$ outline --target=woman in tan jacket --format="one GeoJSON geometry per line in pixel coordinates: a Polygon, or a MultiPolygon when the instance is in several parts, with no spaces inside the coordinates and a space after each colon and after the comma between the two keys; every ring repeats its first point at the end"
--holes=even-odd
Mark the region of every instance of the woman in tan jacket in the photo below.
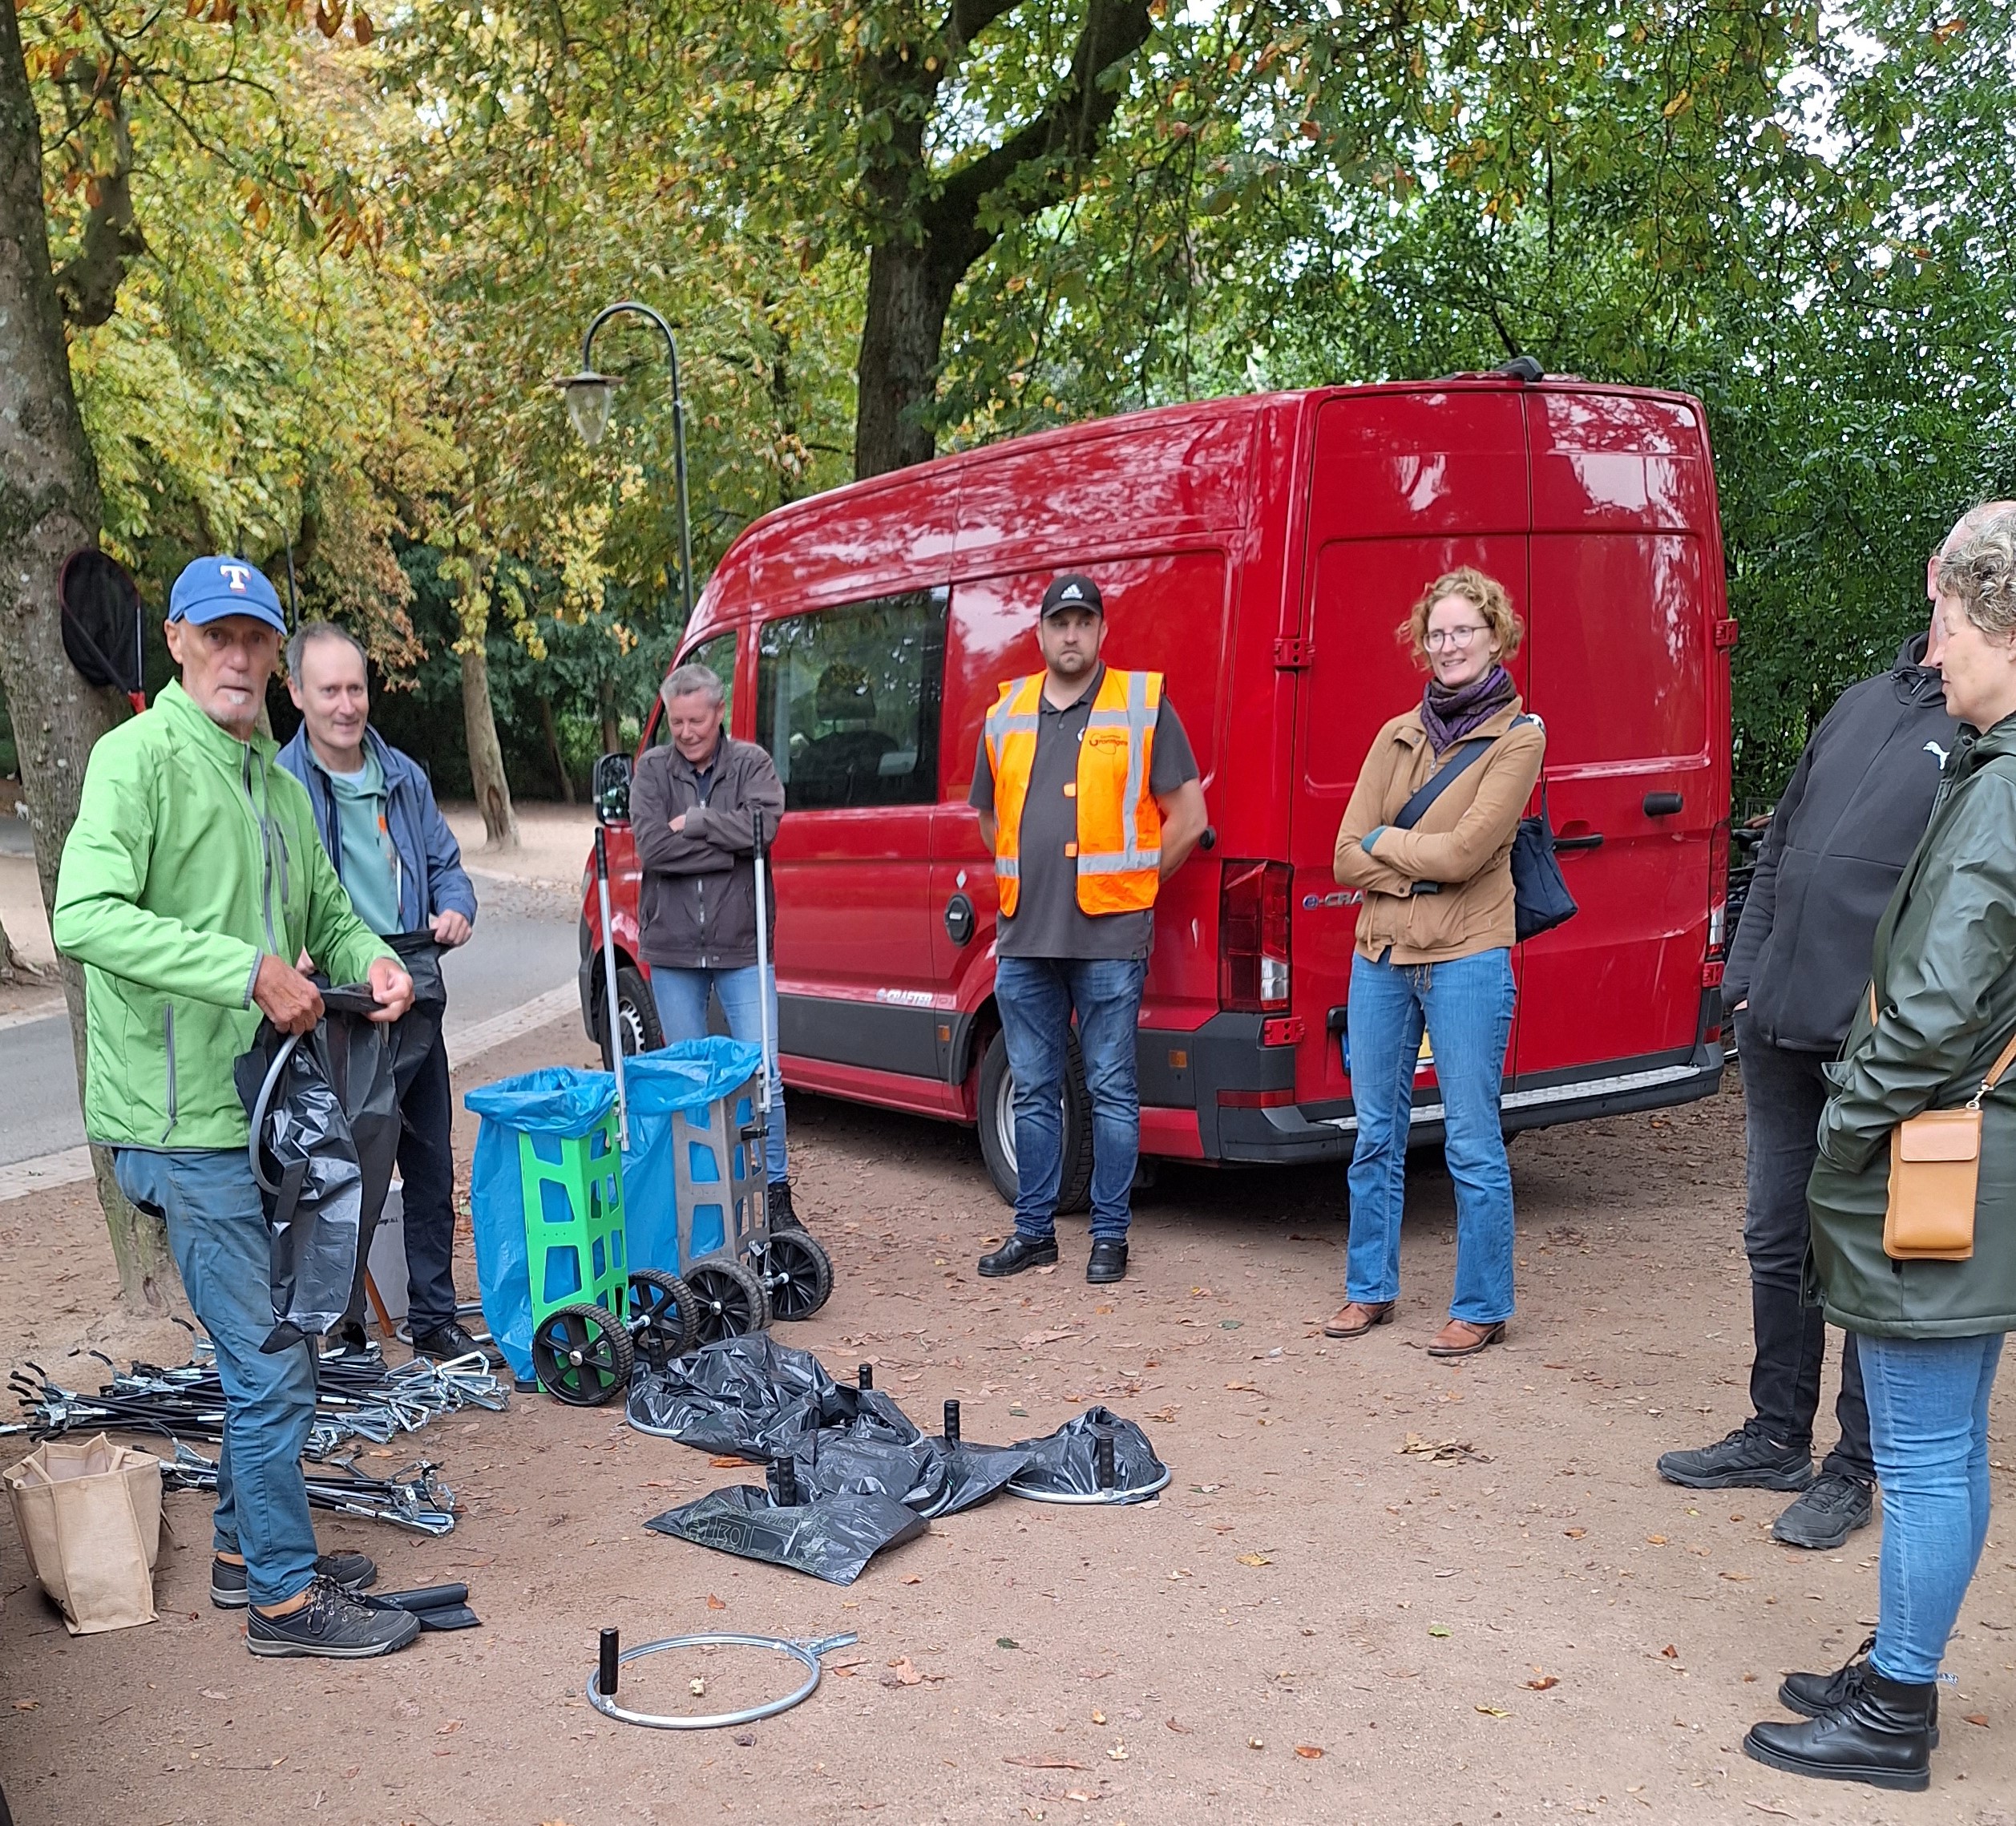
{"type": "Polygon", "coordinates": [[[1444,1112],[1445,1155],[1456,1195],[1457,1258],[1450,1319],[1427,1347],[1433,1356],[1472,1355],[1501,1339],[1513,1307],[1513,1197],[1499,1112],[1501,1077],[1513,1012],[1514,897],[1509,857],[1519,822],[1541,770],[1545,734],[1527,717],[1504,662],[1516,652],[1524,631],[1501,584],[1465,567],[1435,580],[1398,632],[1429,677],[1421,704],[1381,728],[1363,765],[1335,842],[1335,879],[1361,891],[1345,1042],[1358,1128],[1350,1180],[1347,1303],[1324,1329],[1330,1337],[1356,1338],[1392,1319],[1399,1291],[1400,1242],[1412,1087],[1425,1029],[1444,1112]],[[1446,769],[1449,782],[1408,830],[1393,824],[1416,790],[1446,769]]]}

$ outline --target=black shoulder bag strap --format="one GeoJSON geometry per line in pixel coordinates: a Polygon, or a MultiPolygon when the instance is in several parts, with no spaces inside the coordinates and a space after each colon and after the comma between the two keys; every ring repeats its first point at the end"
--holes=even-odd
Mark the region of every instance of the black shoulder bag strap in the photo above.
{"type": "Polygon", "coordinates": [[[1467,740],[1408,799],[1397,814],[1388,822],[1389,828],[1410,830],[1450,785],[1492,746],[1497,737],[1482,737],[1467,740]]]}

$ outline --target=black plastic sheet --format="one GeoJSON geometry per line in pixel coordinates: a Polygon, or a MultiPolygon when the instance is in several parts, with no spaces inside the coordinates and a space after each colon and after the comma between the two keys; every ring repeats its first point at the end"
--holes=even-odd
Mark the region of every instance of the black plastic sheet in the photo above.
{"type": "Polygon", "coordinates": [[[787,1456],[797,1489],[811,1497],[871,1493],[888,1497],[928,1519],[973,1507],[994,1494],[1029,1464],[1028,1453],[1012,1448],[946,1443],[943,1439],[920,1437],[907,1444],[859,1430],[821,1430],[801,1436],[787,1456]]]}
{"type": "Polygon", "coordinates": [[[811,1353],[779,1343],[767,1332],[760,1332],[715,1341],[656,1372],[642,1367],[632,1376],[626,1400],[626,1414],[633,1428],[705,1450],[765,1460],[791,1455],[806,1436],[826,1429],[842,1429],[854,1436],[912,1444],[923,1437],[893,1400],[880,1392],[860,1390],[836,1383],[811,1353]]]}
{"type": "Polygon", "coordinates": [[[773,1563],[842,1586],[853,1584],[874,1554],[883,1549],[915,1539],[927,1529],[925,1518],[887,1496],[874,1493],[830,1495],[790,1507],[773,1506],[767,1489],[734,1485],[651,1519],[645,1525],[654,1531],[741,1557],[773,1563]]]}
{"type": "Polygon", "coordinates": [[[1013,1478],[1016,1492],[1063,1498],[1124,1500],[1124,1493],[1147,1493],[1166,1483],[1169,1474],[1141,1427],[1100,1405],[1088,1408],[1044,1438],[1020,1441],[1015,1448],[1028,1453],[1028,1466],[1013,1478]],[[1112,1439],[1113,1476],[1110,1485],[1102,1485],[1099,1473],[1099,1443],[1102,1438],[1112,1439]]]}
{"type": "Polygon", "coordinates": [[[248,1113],[257,1117],[259,1094],[277,1059],[277,1073],[256,1135],[270,1240],[269,1278],[276,1323],[261,1347],[269,1353],[333,1330],[350,1307],[367,1221],[374,1224],[389,1187],[401,1130],[390,1030],[369,1018],[378,1005],[369,988],[359,987],[324,990],[325,1014],[314,1029],[295,1043],[262,1020],[251,1049],[234,1063],[235,1082],[248,1113]]]}

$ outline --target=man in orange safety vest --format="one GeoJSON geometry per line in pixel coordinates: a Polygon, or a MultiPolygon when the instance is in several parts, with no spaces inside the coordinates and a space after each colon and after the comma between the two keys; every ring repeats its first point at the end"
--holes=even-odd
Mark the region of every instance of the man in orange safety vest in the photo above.
{"type": "Polygon", "coordinates": [[[1206,804],[1190,745],[1157,673],[1112,671],[1099,659],[1107,630],[1102,595],[1091,578],[1068,574],[1054,579],[1044,596],[1036,635],[1046,670],[1005,683],[983,727],[970,800],[993,853],[999,905],[996,993],[1012,1092],[1017,1191],[1015,1235],[978,1264],[982,1275],[1004,1276],[1058,1260],[1053,1220],[1062,1178],[1066,1044],[1074,1011],[1092,1115],[1090,1283],[1119,1282],[1126,1274],[1130,1193],[1140,1143],[1135,1040],[1157,888],[1186,858],[1206,828],[1206,804]]]}

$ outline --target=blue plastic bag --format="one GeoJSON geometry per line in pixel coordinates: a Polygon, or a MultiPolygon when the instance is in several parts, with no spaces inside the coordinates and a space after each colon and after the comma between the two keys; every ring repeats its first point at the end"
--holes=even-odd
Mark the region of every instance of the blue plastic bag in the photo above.
{"type": "MultiPolygon", "coordinates": [[[[680,1254],[671,1117],[676,1110],[701,1120],[710,1105],[745,1089],[762,1070],[762,1052],[758,1045],[722,1036],[681,1041],[624,1060],[630,1147],[623,1155],[627,1258],[632,1266],[681,1273],[689,1265],[680,1254]]],[[[695,1215],[691,1253],[697,1258],[725,1246],[725,1205],[695,1215]]],[[[732,1114],[737,1129],[753,1120],[750,1096],[741,1096],[732,1114]]]]}
{"type": "Polygon", "coordinates": [[[467,1091],[464,1105],[481,1119],[471,1176],[471,1211],[480,1299],[493,1340],[520,1380],[531,1378],[532,1323],[527,1248],[518,1137],[521,1131],[579,1138],[605,1118],[616,1101],[612,1073],[551,1066],[467,1091]]]}

